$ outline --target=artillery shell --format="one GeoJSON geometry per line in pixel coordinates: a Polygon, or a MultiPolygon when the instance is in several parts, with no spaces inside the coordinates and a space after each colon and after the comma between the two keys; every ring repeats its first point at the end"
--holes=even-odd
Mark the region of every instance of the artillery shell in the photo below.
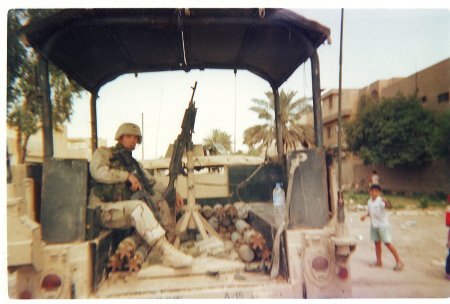
{"type": "Polygon", "coordinates": [[[256,254],[257,258],[263,261],[270,261],[271,253],[271,251],[266,247],[268,246],[262,246],[264,247],[260,250],[256,250],[256,254]]]}
{"type": "Polygon", "coordinates": [[[120,258],[124,258],[125,257],[130,258],[131,256],[139,245],[140,244],[142,243],[142,239],[137,235],[133,234],[125,238],[119,243],[118,248],[116,252],[117,253],[119,254],[120,258]]]}
{"type": "Polygon", "coordinates": [[[226,230],[227,231],[220,233],[219,231],[219,234],[223,240],[230,240],[231,238],[231,234],[230,232],[226,230]]]}
{"type": "Polygon", "coordinates": [[[235,224],[236,228],[237,231],[241,232],[246,228],[251,226],[246,222],[244,220],[240,219],[241,220],[237,220],[235,224]]]}
{"type": "Polygon", "coordinates": [[[233,242],[233,243],[237,241],[242,240],[242,236],[239,232],[235,231],[231,233],[231,239],[233,242]]]}
{"type": "Polygon", "coordinates": [[[212,216],[208,221],[208,222],[212,228],[213,227],[217,232],[219,229],[219,220],[214,216],[212,216]]]}
{"type": "Polygon", "coordinates": [[[150,249],[148,244],[146,243],[142,243],[138,248],[136,251],[134,256],[138,256],[142,258],[143,262],[147,257],[150,249]]]}
{"type": "Polygon", "coordinates": [[[208,205],[204,205],[202,209],[202,213],[205,219],[210,219],[212,217],[213,213],[213,209],[212,207],[208,205]]]}
{"type": "Polygon", "coordinates": [[[108,267],[110,267],[112,272],[117,271],[122,269],[124,265],[124,261],[120,256],[118,253],[116,253],[110,257],[108,263],[108,267]]]}
{"type": "Polygon", "coordinates": [[[237,217],[240,219],[246,219],[248,216],[248,212],[250,208],[246,203],[242,202],[237,202],[233,204],[237,211],[237,217]]]}
{"type": "Polygon", "coordinates": [[[220,204],[216,204],[213,208],[214,216],[221,220],[225,213],[223,206],[220,204]]]}
{"type": "Polygon", "coordinates": [[[219,204],[215,204],[217,205],[214,205],[213,210],[215,212],[217,212],[217,210],[222,210],[224,209],[223,205],[219,204]]]}
{"type": "Polygon", "coordinates": [[[248,229],[244,231],[243,232],[243,240],[247,243],[249,243],[250,237],[256,233],[256,231],[252,229],[248,229]]]}
{"type": "Polygon", "coordinates": [[[226,233],[228,231],[227,228],[221,225],[219,225],[218,232],[221,233],[226,233]]]}
{"type": "Polygon", "coordinates": [[[149,253],[149,247],[146,243],[142,243],[135,252],[133,256],[130,258],[128,263],[129,269],[130,272],[135,271],[139,271],[140,268],[142,264],[143,264],[149,253]]]}
{"type": "Polygon", "coordinates": [[[236,231],[236,228],[234,224],[230,224],[227,228],[228,231],[232,232],[236,231]]]}
{"type": "Polygon", "coordinates": [[[261,233],[257,232],[250,236],[248,243],[252,249],[256,250],[257,249],[261,250],[264,248],[266,241],[261,233]]]}
{"type": "Polygon", "coordinates": [[[226,227],[227,227],[231,224],[231,220],[229,216],[226,214],[222,217],[221,224],[226,227]]]}
{"type": "Polygon", "coordinates": [[[238,249],[238,253],[241,259],[245,262],[249,262],[253,261],[254,257],[254,253],[252,249],[246,244],[242,244],[238,249]]]}
{"type": "Polygon", "coordinates": [[[226,204],[224,207],[225,212],[229,215],[233,215],[237,216],[237,210],[235,206],[231,204],[226,204]]]}
{"type": "Polygon", "coordinates": [[[128,265],[130,273],[131,272],[139,271],[139,270],[141,266],[144,261],[139,258],[139,257],[134,256],[129,260],[128,265]]]}

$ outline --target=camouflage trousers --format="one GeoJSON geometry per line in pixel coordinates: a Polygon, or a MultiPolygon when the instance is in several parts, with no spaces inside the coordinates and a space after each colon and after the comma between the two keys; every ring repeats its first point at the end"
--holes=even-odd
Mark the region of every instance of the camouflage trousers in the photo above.
{"type": "Polygon", "coordinates": [[[152,247],[159,239],[165,235],[165,231],[155,217],[150,209],[145,202],[138,200],[130,200],[107,203],[100,201],[95,195],[91,195],[90,204],[93,207],[101,207],[101,221],[103,226],[107,228],[128,228],[135,227],[137,233],[152,247]]]}

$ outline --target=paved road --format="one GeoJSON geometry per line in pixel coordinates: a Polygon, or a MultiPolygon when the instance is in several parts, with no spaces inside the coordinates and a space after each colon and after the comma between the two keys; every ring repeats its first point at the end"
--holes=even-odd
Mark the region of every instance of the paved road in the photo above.
{"type": "Polygon", "coordinates": [[[446,298],[450,297],[450,282],[444,278],[445,273],[444,264],[448,251],[446,247],[448,229],[445,226],[444,210],[432,210],[426,211],[419,210],[415,211],[391,211],[390,220],[393,230],[393,243],[405,264],[405,268],[400,273],[392,270],[395,260],[387,248],[383,245],[383,268],[370,268],[369,263],[375,262],[375,255],[374,246],[369,233],[370,220],[360,222],[361,212],[346,212],[346,218],[349,228],[350,234],[358,236],[360,240],[356,250],[351,257],[352,285],[354,298],[446,298]]]}

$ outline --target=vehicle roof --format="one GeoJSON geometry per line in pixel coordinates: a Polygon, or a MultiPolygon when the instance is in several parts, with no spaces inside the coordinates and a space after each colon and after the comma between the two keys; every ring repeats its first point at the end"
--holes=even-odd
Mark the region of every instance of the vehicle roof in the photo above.
{"type": "Polygon", "coordinates": [[[123,74],[177,70],[206,69],[245,69],[265,79],[275,88],[279,87],[330,36],[329,28],[301,16],[294,12],[284,9],[168,9],[67,9],[41,20],[33,22],[22,29],[24,41],[34,47],[36,51],[59,67],[69,76],[90,92],[96,92],[101,86],[123,74]]]}

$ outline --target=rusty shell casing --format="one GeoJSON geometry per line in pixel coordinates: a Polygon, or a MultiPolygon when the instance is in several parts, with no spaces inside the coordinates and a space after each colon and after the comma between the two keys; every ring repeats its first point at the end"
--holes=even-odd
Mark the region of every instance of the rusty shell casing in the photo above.
{"type": "Polygon", "coordinates": [[[258,232],[257,232],[253,234],[249,237],[248,243],[252,249],[256,250],[257,249],[262,250],[264,247],[266,243],[266,241],[262,234],[258,232]]]}
{"type": "Polygon", "coordinates": [[[142,240],[138,235],[134,234],[123,239],[119,244],[116,253],[118,253],[122,259],[123,258],[125,257],[129,258],[133,255],[138,246],[142,243],[142,240]]]}
{"type": "Polygon", "coordinates": [[[228,227],[232,222],[230,218],[227,214],[224,214],[223,218],[222,216],[221,224],[226,227],[228,227]]]}
{"type": "Polygon", "coordinates": [[[237,231],[235,231],[231,233],[231,239],[233,242],[234,244],[237,241],[242,241],[242,235],[237,231]]]}
{"type": "Polygon", "coordinates": [[[220,220],[222,219],[225,214],[225,212],[223,206],[220,204],[216,204],[213,208],[213,212],[214,216],[220,220]]]}
{"type": "Polygon", "coordinates": [[[227,229],[229,232],[233,232],[236,231],[236,228],[234,224],[230,224],[227,228],[227,229]]]}
{"type": "Polygon", "coordinates": [[[214,228],[217,232],[219,229],[219,220],[214,216],[212,216],[208,221],[208,222],[212,228],[214,228]]]}
{"type": "Polygon", "coordinates": [[[213,215],[213,209],[212,207],[208,205],[204,205],[202,208],[202,213],[205,219],[210,219],[213,215]]]}
{"type": "Polygon", "coordinates": [[[119,271],[123,269],[124,268],[125,260],[122,258],[121,257],[119,253],[115,253],[115,254],[109,257],[108,266],[109,267],[110,267],[112,272],[119,271]]]}

